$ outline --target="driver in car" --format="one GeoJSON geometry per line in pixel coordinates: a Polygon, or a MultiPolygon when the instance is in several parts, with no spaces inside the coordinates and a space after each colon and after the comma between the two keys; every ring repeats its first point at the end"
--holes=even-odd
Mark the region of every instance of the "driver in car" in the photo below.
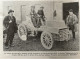
{"type": "Polygon", "coordinates": [[[38,25],[41,25],[39,26],[44,25],[45,25],[45,19],[44,10],[43,12],[44,7],[42,6],[41,6],[37,13],[39,17],[39,21],[37,21],[38,25]]]}
{"type": "MultiPolygon", "coordinates": [[[[30,23],[32,23],[32,28],[36,28],[37,27],[37,13],[35,12],[35,6],[31,6],[30,16],[31,16],[31,20],[30,23]]],[[[32,34],[31,35],[33,36],[38,33],[36,31],[32,31],[32,34]]],[[[31,24],[30,24],[31,25],[31,24]]]]}

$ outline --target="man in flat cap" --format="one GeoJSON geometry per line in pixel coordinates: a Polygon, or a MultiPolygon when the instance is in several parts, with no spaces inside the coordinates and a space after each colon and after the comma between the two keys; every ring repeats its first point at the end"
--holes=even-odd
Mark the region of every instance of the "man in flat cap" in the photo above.
{"type": "Polygon", "coordinates": [[[74,14],[72,9],[69,10],[69,15],[67,16],[66,23],[69,28],[69,30],[73,31],[72,32],[73,38],[74,41],[75,37],[75,32],[77,31],[76,27],[77,29],[76,24],[78,23],[78,19],[76,15],[74,14]]]}
{"type": "MultiPolygon", "coordinates": [[[[35,10],[35,6],[31,6],[30,17],[31,15],[31,20],[33,24],[34,27],[37,27],[37,14],[35,10]]],[[[33,29],[31,35],[34,36],[36,31],[33,31],[33,29]]]]}
{"type": "Polygon", "coordinates": [[[35,6],[31,6],[31,10],[30,13],[32,22],[35,28],[37,26],[36,21],[36,17],[37,15],[35,11],[35,6]]]}
{"type": "Polygon", "coordinates": [[[45,23],[45,19],[44,10],[43,12],[44,7],[42,6],[41,6],[37,13],[40,18],[41,19],[37,21],[39,26],[46,24],[45,23]]]}
{"type": "Polygon", "coordinates": [[[8,48],[14,46],[13,44],[12,46],[14,35],[17,31],[18,27],[17,29],[16,19],[13,15],[14,10],[13,12],[13,10],[9,10],[8,14],[9,15],[5,17],[3,21],[3,23],[6,29],[7,34],[7,38],[5,44],[6,48],[8,48]]]}

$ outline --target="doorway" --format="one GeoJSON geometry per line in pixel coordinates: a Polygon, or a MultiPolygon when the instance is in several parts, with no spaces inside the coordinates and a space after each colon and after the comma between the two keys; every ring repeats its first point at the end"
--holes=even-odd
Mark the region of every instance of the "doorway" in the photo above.
{"type": "Polygon", "coordinates": [[[21,22],[25,20],[26,20],[26,5],[21,5],[21,22]]]}
{"type": "Polygon", "coordinates": [[[68,11],[71,9],[73,9],[73,13],[78,17],[79,9],[79,3],[77,2],[71,2],[69,3],[63,3],[63,20],[65,21],[69,13],[68,11]]]}

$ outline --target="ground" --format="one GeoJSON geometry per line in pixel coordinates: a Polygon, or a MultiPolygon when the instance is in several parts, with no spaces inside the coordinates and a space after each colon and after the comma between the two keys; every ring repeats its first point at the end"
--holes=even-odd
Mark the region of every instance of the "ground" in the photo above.
{"type": "MultiPolygon", "coordinates": [[[[74,40],[72,39],[68,41],[55,41],[52,49],[48,50],[43,47],[40,41],[40,38],[32,37],[28,37],[30,38],[26,41],[19,40],[21,39],[17,36],[19,35],[17,33],[14,38],[13,44],[16,46],[12,47],[8,48],[10,49],[5,49],[5,45],[3,45],[3,50],[6,51],[78,51],[79,49],[79,40],[78,35],[76,35],[76,39],[74,40]]],[[[6,40],[7,39],[3,39],[3,44],[6,40]]]]}

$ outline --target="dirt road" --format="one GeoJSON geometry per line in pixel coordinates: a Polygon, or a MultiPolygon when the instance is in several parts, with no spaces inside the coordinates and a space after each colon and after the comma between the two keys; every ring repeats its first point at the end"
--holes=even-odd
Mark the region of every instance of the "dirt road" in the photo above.
{"type": "MultiPolygon", "coordinates": [[[[29,37],[29,38],[26,42],[19,39],[18,35],[16,33],[13,43],[15,46],[13,47],[8,48],[10,49],[5,49],[5,46],[3,47],[4,51],[78,51],[79,49],[79,42],[78,35],[76,35],[76,39],[74,40],[72,39],[68,41],[64,41],[60,42],[61,41],[55,41],[52,49],[48,50],[43,47],[40,41],[40,38],[33,37],[29,37]]],[[[5,38],[3,41],[5,42],[5,38]]]]}

